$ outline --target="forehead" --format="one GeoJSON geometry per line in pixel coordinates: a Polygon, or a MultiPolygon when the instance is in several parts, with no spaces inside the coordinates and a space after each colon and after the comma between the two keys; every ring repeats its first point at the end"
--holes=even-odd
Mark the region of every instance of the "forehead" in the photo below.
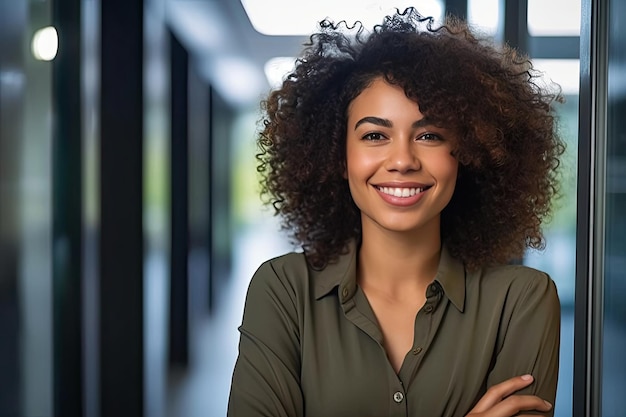
{"type": "Polygon", "coordinates": [[[366,116],[373,116],[382,117],[390,120],[407,118],[413,121],[423,118],[422,114],[417,103],[407,97],[403,89],[399,86],[391,84],[381,78],[376,78],[354,98],[347,108],[348,121],[366,116]]]}

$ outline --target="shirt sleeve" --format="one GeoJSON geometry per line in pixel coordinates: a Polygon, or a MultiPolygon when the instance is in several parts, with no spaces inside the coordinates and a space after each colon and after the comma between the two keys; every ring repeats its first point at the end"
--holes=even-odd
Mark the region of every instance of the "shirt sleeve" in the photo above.
{"type": "Polygon", "coordinates": [[[533,270],[533,276],[527,280],[515,280],[509,292],[510,303],[505,309],[502,319],[495,364],[488,377],[488,386],[494,385],[512,377],[527,374],[533,375],[534,383],[517,393],[536,395],[554,405],[551,411],[542,415],[553,416],[558,376],[560,333],[560,304],[554,282],[545,274],[533,270]]]}
{"type": "Polygon", "coordinates": [[[279,276],[272,262],[267,262],[260,267],[251,280],[246,299],[242,324],[239,329],[240,333],[239,352],[233,373],[228,408],[228,417],[297,417],[303,415],[303,400],[300,384],[300,340],[295,291],[287,278],[279,276]]]}

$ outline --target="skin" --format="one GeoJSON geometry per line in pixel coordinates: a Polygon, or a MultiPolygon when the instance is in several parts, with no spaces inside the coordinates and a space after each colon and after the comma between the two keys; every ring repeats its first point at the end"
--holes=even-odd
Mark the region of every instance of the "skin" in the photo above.
{"type": "Polygon", "coordinates": [[[438,233],[441,212],[451,199],[455,187],[459,162],[452,156],[451,131],[434,126],[421,113],[417,104],[408,98],[400,87],[389,84],[381,79],[377,79],[353,100],[348,110],[346,149],[347,158],[346,169],[348,182],[353,199],[361,211],[361,219],[364,232],[403,234],[413,237],[426,232],[429,239],[438,233]],[[404,191],[405,196],[391,195],[392,191],[404,191]]]}
{"type": "MultiPolygon", "coordinates": [[[[344,175],[347,180],[354,201],[361,211],[362,242],[358,257],[357,279],[376,316],[384,336],[384,346],[392,366],[397,373],[413,343],[415,316],[425,303],[426,288],[434,280],[439,262],[441,247],[440,222],[441,212],[449,202],[454,192],[458,173],[458,162],[452,154],[453,131],[429,123],[419,110],[418,103],[409,99],[401,88],[390,84],[380,78],[375,80],[352,101],[348,109],[346,140],[346,167],[344,175]]],[[[514,394],[532,383],[532,376],[514,377],[490,388],[467,417],[502,417],[513,416],[524,410],[548,411],[552,406],[536,396],[514,394]]]]}
{"type": "Polygon", "coordinates": [[[403,90],[380,79],[376,80],[353,100],[348,109],[346,148],[346,176],[353,199],[361,211],[362,233],[362,245],[359,253],[358,280],[370,303],[383,331],[386,351],[394,369],[398,372],[406,354],[412,346],[414,318],[424,303],[426,288],[433,280],[437,269],[441,245],[440,234],[440,213],[451,199],[455,186],[459,162],[452,156],[451,131],[434,126],[426,120],[415,102],[407,98],[403,90]]]}
{"type": "Polygon", "coordinates": [[[513,416],[528,417],[532,415],[517,414],[524,411],[531,411],[548,412],[553,407],[550,403],[536,396],[530,395],[515,395],[516,392],[530,385],[534,380],[531,375],[522,375],[524,376],[515,377],[493,386],[488,389],[488,390],[466,417],[509,417],[513,416]]]}

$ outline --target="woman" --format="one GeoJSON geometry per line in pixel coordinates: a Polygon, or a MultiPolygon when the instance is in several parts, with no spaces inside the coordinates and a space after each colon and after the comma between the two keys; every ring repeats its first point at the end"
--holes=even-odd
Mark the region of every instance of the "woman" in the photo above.
{"type": "Polygon", "coordinates": [[[265,120],[259,139],[263,192],[303,250],[268,261],[259,268],[250,283],[242,325],[238,360],[233,374],[228,416],[359,416],[512,416],[522,412],[552,416],[558,369],[560,307],[554,283],[545,273],[515,264],[527,248],[542,248],[541,222],[550,212],[550,201],[557,191],[557,169],[563,145],[556,132],[552,103],[560,96],[540,87],[530,62],[509,48],[499,49],[474,35],[463,22],[450,17],[442,28],[434,28],[412,8],[388,17],[369,34],[361,27],[323,21],[286,81],[264,101],[265,120]]]}

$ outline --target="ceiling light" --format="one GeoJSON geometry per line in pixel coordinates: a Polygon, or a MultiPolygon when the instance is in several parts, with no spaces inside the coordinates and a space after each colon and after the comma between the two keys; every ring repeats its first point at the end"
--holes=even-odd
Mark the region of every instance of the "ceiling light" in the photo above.
{"type": "Polygon", "coordinates": [[[55,58],[58,50],[58,37],[56,29],[51,26],[37,30],[33,37],[31,48],[33,55],[37,60],[46,61],[50,61],[55,58]]]}
{"type": "Polygon", "coordinates": [[[251,62],[244,58],[233,56],[217,56],[206,63],[203,67],[206,76],[211,80],[212,84],[220,94],[224,98],[235,107],[257,105],[262,95],[267,89],[267,85],[262,74],[251,62]]]}
{"type": "Polygon", "coordinates": [[[277,36],[304,36],[316,31],[318,22],[327,18],[335,22],[344,20],[350,24],[360,20],[368,28],[382,22],[383,17],[394,12],[396,8],[402,11],[408,7],[415,7],[423,16],[432,16],[438,21],[442,20],[444,11],[443,0],[399,0],[390,7],[389,2],[384,0],[374,1],[344,0],[340,1],[332,0],[301,1],[289,0],[240,0],[254,28],[261,34],[277,36]]]}
{"type": "Polygon", "coordinates": [[[264,67],[264,71],[269,84],[272,89],[280,88],[287,74],[288,74],[294,69],[295,59],[294,57],[276,57],[267,61],[264,67]]]}
{"type": "Polygon", "coordinates": [[[549,1],[539,0],[528,0],[528,31],[531,36],[580,36],[581,12],[581,0],[553,0],[549,1]]]}

